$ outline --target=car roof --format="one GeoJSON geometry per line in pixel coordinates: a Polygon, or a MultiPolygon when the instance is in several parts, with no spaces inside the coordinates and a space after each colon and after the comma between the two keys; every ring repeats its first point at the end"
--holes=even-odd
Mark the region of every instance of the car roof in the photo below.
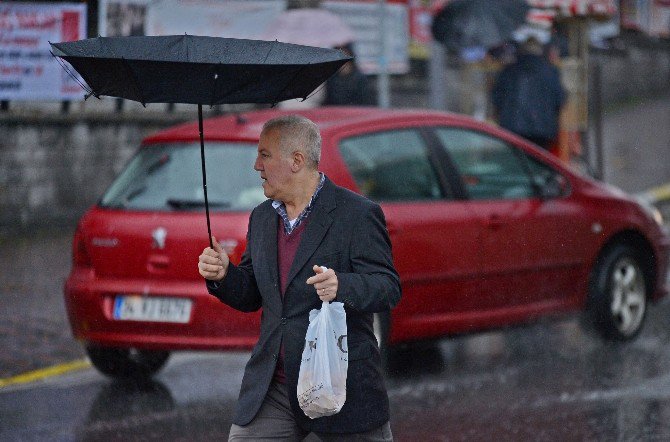
{"type": "MultiPolygon", "coordinates": [[[[284,115],[296,114],[304,116],[315,122],[322,132],[353,125],[363,125],[384,122],[416,120],[424,121],[437,119],[446,123],[482,124],[469,117],[462,115],[425,109],[384,109],[372,107],[322,107],[320,108],[293,110],[266,109],[205,119],[203,123],[204,138],[211,141],[218,140],[250,141],[254,142],[258,140],[263,124],[269,119],[284,115]]],[[[143,144],[152,144],[162,142],[187,141],[194,141],[199,140],[199,130],[197,121],[172,127],[149,136],[143,140],[143,144]]]]}

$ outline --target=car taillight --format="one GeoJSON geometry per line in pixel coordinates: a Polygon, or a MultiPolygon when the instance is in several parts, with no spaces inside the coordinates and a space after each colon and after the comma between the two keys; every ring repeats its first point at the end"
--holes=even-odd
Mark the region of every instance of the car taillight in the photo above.
{"type": "Polygon", "coordinates": [[[73,265],[77,266],[90,267],[92,266],[92,262],[85,243],[84,237],[79,227],[76,230],[74,237],[72,254],[73,258],[73,265]]]}

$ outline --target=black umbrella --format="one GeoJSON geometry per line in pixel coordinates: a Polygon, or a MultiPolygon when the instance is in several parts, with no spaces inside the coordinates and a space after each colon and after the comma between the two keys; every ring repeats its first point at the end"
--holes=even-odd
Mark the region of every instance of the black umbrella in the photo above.
{"type": "Polygon", "coordinates": [[[265,41],[184,35],[173,36],[102,37],[61,43],[51,43],[52,54],[69,62],[87,83],[89,95],[99,96],[103,95],[123,98],[143,103],[183,103],[198,104],[198,109],[204,194],[208,231],[211,247],[211,233],[205,169],[202,105],[249,103],[272,104],[288,99],[305,98],[351,58],[336,50],[265,41]]]}
{"type": "Polygon", "coordinates": [[[489,48],[497,46],[511,38],[514,30],[525,23],[526,15],[530,7],[525,0],[452,0],[434,17],[432,27],[433,38],[446,45],[449,50],[456,51],[470,47],[480,47],[489,48]]]}

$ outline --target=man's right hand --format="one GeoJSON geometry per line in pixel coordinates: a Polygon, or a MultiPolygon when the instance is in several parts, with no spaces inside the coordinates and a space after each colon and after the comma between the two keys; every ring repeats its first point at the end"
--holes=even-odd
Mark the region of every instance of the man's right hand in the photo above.
{"type": "Polygon", "coordinates": [[[220,282],[225,276],[229,265],[229,257],[218,242],[214,236],[212,236],[212,242],[214,249],[209,247],[205,248],[199,258],[198,268],[200,275],[209,280],[220,282]]]}

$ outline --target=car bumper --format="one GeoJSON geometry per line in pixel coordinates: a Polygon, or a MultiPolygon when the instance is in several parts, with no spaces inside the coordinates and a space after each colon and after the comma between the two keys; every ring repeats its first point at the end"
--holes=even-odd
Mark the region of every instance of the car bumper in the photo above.
{"type": "Polygon", "coordinates": [[[203,350],[250,349],[256,343],[259,329],[260,313],[243,313],[235,311],[207,293],[204,282],[198,281],[189,282],[99,279],[90,270],[76,270],[71,273],[64,286],[65,303],[73,335],[79,340],[98,345],[163,350],[203,350]],[[114,319],[114,299],[121,295],[132,295],[170,297],[191,299],[192,305],[189,321],[185,323],[177,323],[114,319]]]}

